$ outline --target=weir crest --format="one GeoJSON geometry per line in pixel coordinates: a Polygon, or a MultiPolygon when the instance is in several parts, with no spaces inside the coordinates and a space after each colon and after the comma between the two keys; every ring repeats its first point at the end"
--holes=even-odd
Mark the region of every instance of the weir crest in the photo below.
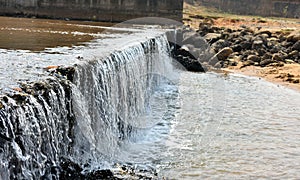
{"type": "Polygon", "coordinates": [[[67,158],[83,167],[92,164],[103,165],[107,161],[113,161],[119,150],[120,144],[139,128],[147,128],[156,124],[155,120],[147,118],[147,113],[151,112],[151,99],[153,94],[162,83],[170,83],[175,76],[172,72],[170,49],[165,33],[161,33],[153,37],[133,44],[113,52],[109,55],[104,57],[93,56],[89,61],[81,61],[69,67],[59,67],[55,70],[50,72],[48,77],[36,82],[23,83],[20,87],[22,92],[18,93],[11,92],[1,96],[0,117],[0,179],[32,179],[60,177],[61,171],[61,165],[67,158]]]}

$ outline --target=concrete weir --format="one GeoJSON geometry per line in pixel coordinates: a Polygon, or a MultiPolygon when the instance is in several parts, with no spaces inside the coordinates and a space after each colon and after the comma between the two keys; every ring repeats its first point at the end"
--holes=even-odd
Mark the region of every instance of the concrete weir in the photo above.
{"type": "MultiPolygon", "coordinates": [[[[166,33],[172,30],[152,29],[146,26],[132,27],[102,27],[78,24],[79,27],[107,29],[100,34],[93,32],[94,40],[82,45],[67,47],[46,48],[42,51],[36,52],[25,50],[13,50],[0,49],[0,68],[1,72],[0,89],[0,179],[87,179],[88,173],[93,170],[93,164],[103,169],[103,163],[109,164],[117,161],[114,156],[120,151],[120,143],[139,127],[135,119],[139,115],[144,113],[148,107],[153,92],[172,69],[171,64],[170,49],[166,33]]],[[[110,179],[107,175],[99,179],[110,179]]]]}
{"type": "Polygon", "coordinates": [[[86,20],[104,21],[115,22],[119,22],[140,17],[162,17],[181,21],[182,17],[183,4],[183,0],[163,0],[165,1],[157,0],[75,0],[26,0],[24,1],[0,0],[0,15],[11,15],[32,16],[52,18],[62,18],[86,20]]]}

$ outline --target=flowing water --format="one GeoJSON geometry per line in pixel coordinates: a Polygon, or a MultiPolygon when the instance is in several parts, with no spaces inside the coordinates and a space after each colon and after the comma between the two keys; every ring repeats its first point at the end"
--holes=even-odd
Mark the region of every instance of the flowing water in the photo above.
{"type": "MultiPolygon", "coordinates": [[[[83,46],[47,48],[40,52],[13,50],[1,50],[1,87],[0,120],[0,179],[34,179],[59,177],[60,163],[62,158],[67,158],[82,166],[85,172],[97,169],[115,168],[115,163],[132,165],[136,170],[152,169],[154,179],[168,178],[173,179],[253,179],[297,179],[300,175],[300,135],[299,131],[300,121],[300,93],[256,78],[230,74],[226,75],[214,73],[191,73],[178,69],[170,57],[170,49],[164,30],[157,30],[141,27],[137,29],[114,29],[123,33],[105,34],[98,34],[93,41],[83,46]],[[71,80],[59,74],[52,74],[42,69],[53,64],[74,67],[76,72],[71,80]],[[20,82],[27,82],[31,87],[21,94],[11,95],[13,87],[18,86],[20,82]]],[[[77,24],[86,28],[91,25],[77,24]]],[[[121,178],[131,178],[124,175],[121,178]]]]}
{"type": "Polygon", "coordinates": [[[300,119],[299,113],[300,93],[259,79],[236,75],[225,76],[212,73],[200,74],[185,72],[181,72],[179,81],[173,88],[177,89],[173,95],[175,104],[168,107],[173,116],[168,116],[156,126],[147,130],[141,139],[137,138],[126,146],[123,154],[124,160],[139,164],[148,164],[159,169],[159,177],[166,177],[172,179],[238,179],[242,178],[251,179],[297,179],[300,175],[300,149],[299,133],[300,119]]]}

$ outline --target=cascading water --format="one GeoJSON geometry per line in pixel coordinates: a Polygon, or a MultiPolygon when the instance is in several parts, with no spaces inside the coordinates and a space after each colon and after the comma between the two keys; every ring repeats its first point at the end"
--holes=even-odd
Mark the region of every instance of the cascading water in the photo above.
{"type": "Polygon", "coordinates": [[[155,89],[171,70],[171,59],[169,55],[169,46],[165,35],[160,35],[143,42],[137,42],[129,47],[125,47],[121,50],[111,53],[108,57],[102,58],[96,57],[92,60],[79,63],[74,67],[75,71],[71,78],[56,72],[52,77],[40,82],[25,84],[22,87],[26,94],[12,94],[1,97],[0,116],[0,179],[36,179],[42,177],[48,178],[59,177],[61,159],[67,158],[83,166],[94,164],[100,166],[106,161],[114,160],[114,155],[120,151],[119,147],[122,141],[130,136],[135,130],[153,122],[149,119],[136,119],[139,115],[144,114],[149,110],[149,104],[151,96],[155,89]]]}
{"type": "MultiPolygon", "coordinates": [[[[71,119],[69,110],[70,106],[70,98],[66,90],[61,83],[54,80],[54,81],[47,83],[49,89],[47,91],[41,92],[36,91],[37,93],[33,95],[25,95],[18,97],[19,101],[14,97],[3,97],[4,102],[2,106],[0,122],[1,124],[1,151],[0,155],[1,159],[1,170],[0,174],[3,179],[35,179],[54,170],[58,165],[60,156],[68,155],[68,147],[71,141],[69,137],[70,128],[69,124],[71,119]]],[[[38,87],[36,83],[33,87],[38,87]]]]}
{"type": "MultiPolygon", "coordinates": [[[[149,99],[155,87],[159,85],[162,77],[167,77],[166,70],[171,71],[168,43],[165,37],[159,37],[143,43],[138,43],[134,46],[112,53],[109,57],[96,61],[91,62],[78,67],[74,82],[79,89],[74,91],[74,100],[75,115],[78,125],[76,128],[75,149],[75,157],[91,158],[96,159],[102,158],[106,159],[114,158],[114,154],[118,153],[120,142],[128,137],[135,129],[150,123],[151,119],[144,119],[144,122],[137,121],[136,117],[146,112],[148,108],[149,99]]],[[[80,159],[80,162],[84,162],[88,159],[80,159]]]]}

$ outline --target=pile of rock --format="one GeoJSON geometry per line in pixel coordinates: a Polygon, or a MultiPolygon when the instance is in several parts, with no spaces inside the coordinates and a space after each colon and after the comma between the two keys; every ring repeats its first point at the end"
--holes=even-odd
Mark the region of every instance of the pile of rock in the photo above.
{"type": "Polygon", "coordinates": [[[279,31],[273,32],[265,30],[253,30],[244,26],[237,30],[209,26],[200,24],[198,32],[199,36],[203,36],[210,46],[209,52],[215,55],[209,59],[203,59],[200,61],[208,61],[208,64],[217,68],[222,68],[230,66],[236,66],[240,62],[242,62],[242,67],[251,65],[263,67],[268,66],[282,66],[286,63],[300,63],[300,32],[279,31]]]}
{"type": "Polygon", "coordinates": [[[252,65],[261,67],[272,66],[282,66],[286,63],[300,63],[300,31],[275,31],[263,30],[259,27],[252,29],[243,25],[238,29],[222,28],[213,26],[213,22],[207,21],[203,21],[199,26],[197,33],[188,27],[186,27],[176,32],[176,43],[171,42],[171,46],[174,47],[172,53],[175,59],[181,63],[187,70],[204,72],[204,70],[210,67],[219,68],[225,68],[229,66],[236,66],[241,63],[241,68],[252,65]]]}

